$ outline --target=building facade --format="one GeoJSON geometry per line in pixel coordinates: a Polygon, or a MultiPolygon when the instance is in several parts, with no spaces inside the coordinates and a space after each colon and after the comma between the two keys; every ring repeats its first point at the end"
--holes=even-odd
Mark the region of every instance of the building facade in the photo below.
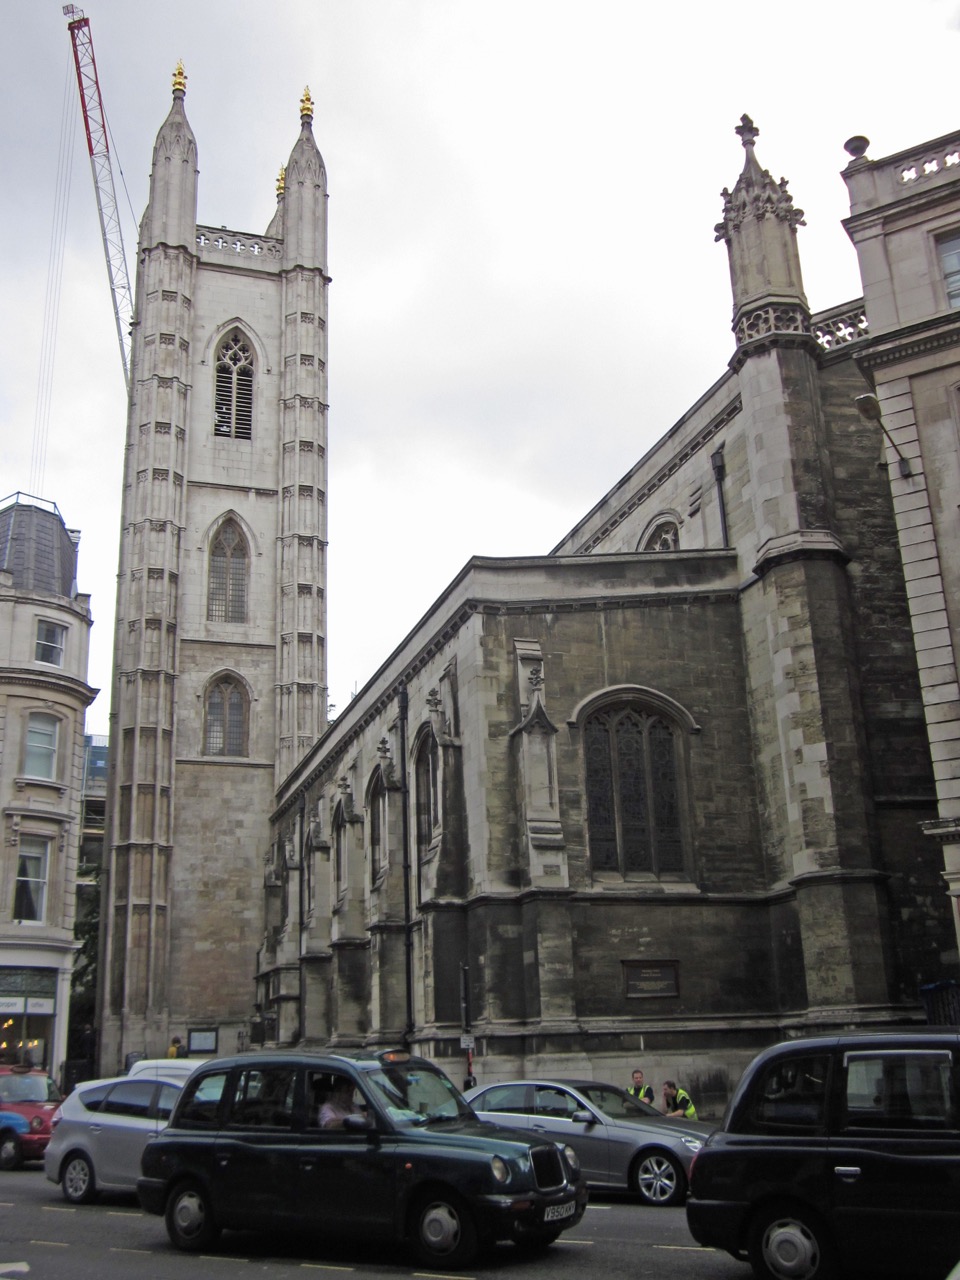
{"type": "Polygon", "coordinates": [[[2,808],[3,852],[0,862],[0,1062],[31,1062],[59,1075],[66,1058],[71,980],[75,951],[74,928],[84,750],[84,715],[97,692],[87,684],[91,598],[77,591],[78,532],[67,529],[55,504],[16,493],[0,504],[0,804],[2,808]]]}
{"type": "Polygon", "coordinates": [[[326,175],[313,135],[310,93],[301,102],[301,129],[278,189],[277,212],[263,236],[197,225],[197,145],[184,111],[185,77],[178,67],[170,112],[156,139],[147,208],[140,233],[122,512],[108,785],[100,1067],[112,1071],[131,1053],[162,1054],[174,1033],[206,1051],[233,1050],[249,1016],[251,984],[262,930],[262,865],[275,786],[322,731],[326,716],[325,600],[326,490],[326,175]]]}
{"type": "Polygon", "coordinates": [[[852,158],[843,174],[850,193],[851,217],[844,223],[859,256],[869,334],[857,361],[871,383],[876,398],[867,404],[881,427],[907,587],[938,806],[937,816],[924,826],[928,836],[943,846],[945,876],[960,937],[960,687],[960,433],[958,427],[960,388],[960,133],[954,133],[876,162],[867,158],[868,139],[854,138],[846,146],[852,158]]]}
{"type": "MultiPolygon", "coordinates": [[[[265,928],[258,975],[257,1040],[409,1044],[465,1073],[469,1064],[481,1078],[550,1070],[624,1080],[639,1056],[653,1074],[684,1079],[710,1112],[718,1110],[745,1062],[765,1043],[808,1030],[921,1019],[920,986],[957,974],[957,949],[939,846],[924,832],[944,830],[948,767],[926,732],[947,689],[942,620],[935,625],[938,693],[931,696],[930,661],[919,644],[911,560],[898,480],[877,466],[882,436],[861,399],[882,393],[885,416],[894,408],[872,371],[889,365],[862,298],[812,316],[804,291],[796,236],[803,214],[756,158],[756,129],[746,116],[738,129],[746,159],[715,232],[730,256],[735,352],[724,374],[546,557],[471,561],[280,787],[265,877],[265,928]]],[[[941,374],[937,446],[955,467],[958,411],[941,374]]],[[[945,204],[936,225],[951,229],[945,204]]]]}

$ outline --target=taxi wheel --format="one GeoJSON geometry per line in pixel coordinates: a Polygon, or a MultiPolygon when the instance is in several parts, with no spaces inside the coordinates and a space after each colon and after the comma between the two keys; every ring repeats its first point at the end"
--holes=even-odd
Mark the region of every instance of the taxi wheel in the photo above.
{"type": "Polygon", "coordinates": [[[764,1280],[829,1280],[837,1274],[833,1243],[821,1219],[805,1206],[783,1203],[762,1208],[756,1215],[751,1224],[748,1246],[750,1261],[757,1276],[764,1280]]]}
{"type": "Polygon", "coordinates": [[[630,1189],[647,1204],[656,1207],[669,1207],[683,1204],[686,1192],[686,1182],[684,1173],[678,1162],[663,1150],[640,1151],[631,1170],[630,1189]]]}
{"type": "Polygon", "coordinates": [[[18,1135],[10,1129],[0,1133],[0,1170],[16,1170],[23,1164],[23,1154],[21,1141],[18,1135]]]}
{"type": "Polygon", "coordinates": [[[452,1193],[441,1192],[421,1196],[414,1206],[412,1217],[412,1235],[415,1251],[420,1261],[429,1267],[440,1263],[445,1267],[460,1268],[470,1265],[477,1257],[479,1250],[478,1234],[473,1216],[467,1205],[452,1193]]]}
{"type": "Polygon", "coordinates": [[[61,1180],[62,1193],[65,1199],[72,1204],[88,1204],[96,1198],[96,1188],[94,1171],[91,1163],[83,1154],[76,1152],[69,1156],[63,1166],[61,1180]]]}
{"type": "Polygon", "coordinates": [[[198,1183],[182,1183],[174,1189],[167,1202],[165,1219],[169,1237],[174,1246],[184,1251],[195,1252],[210,1247],[220,1235],[220,1229],[214,1218],[207,1194],[198,1183]]]}

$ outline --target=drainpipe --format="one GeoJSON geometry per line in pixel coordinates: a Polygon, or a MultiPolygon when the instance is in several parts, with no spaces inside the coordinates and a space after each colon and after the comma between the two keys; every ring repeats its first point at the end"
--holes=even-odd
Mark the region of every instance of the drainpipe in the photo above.
{"type": "Polygon", "coordinates": [[[710,457],[716,484],[721,530],[722,545],[725,549],[730,546],[729,542],[725,501],[723,489],[723,482],[725,475],[724,446],[721,444],[710,457]]]}
{"type": "Polygon", "coordinates": [[[407,772],[407,734],[408,696],[405,683],[401,683],[398,692],[400,751],[401,798],[402,806],[401,831],[403,868],[406,1019],[404,1038],[405,1047],[409,1048],[414,1032],[413,974],[413,932],[411,886],[411,867],[409,833],[409,790],[407,772]]]}
{"type": "Polygon", "coordinates": [[[299,802],[298,820],[299,830],[299,840],[298,909],[298,986],[299,990],[298,1007],[298,1043],[302,1044],[304,1037],[304,1025],[305,977],[302,952],[304,920],[305,823],[305,793],[301,791],[299,802]]]}

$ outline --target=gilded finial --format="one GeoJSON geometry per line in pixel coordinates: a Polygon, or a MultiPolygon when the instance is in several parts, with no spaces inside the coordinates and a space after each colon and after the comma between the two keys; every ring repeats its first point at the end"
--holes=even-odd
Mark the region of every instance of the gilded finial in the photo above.
{"type": "Polygon", "coordinates": [[[187,78],[182,60],[178,60],[173,77],[173,88],[174,92],[180,91],[185,93],[187,78]]]}
{"type": "Polygon", "coordinates": [[[300,102],[301,120],[307,119],[312,120],[314,112],[313,101],[310,92],[309,87],[306,86],[300,102]]]}
{"type": "Polygon", "coordinates": [[[276,192],[278,200],[283,196],[285,189],[285,179],[286,169],[284,165],[281,165],[276,183],[276,192]]]}

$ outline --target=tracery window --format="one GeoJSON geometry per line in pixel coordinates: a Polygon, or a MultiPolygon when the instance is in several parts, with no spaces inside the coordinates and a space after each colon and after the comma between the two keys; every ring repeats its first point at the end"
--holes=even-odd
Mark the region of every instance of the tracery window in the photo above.
{"type": "Polygon", "coordinates": [[[672,519],[659,522],[645,540],[641,550],[645,552],[673,551],[679,549],[679,530],[677,524],[672,519]]]}
{"type": "Polygon", "coordinates": [[[590,858],[593,871],[618,873],[624,876],[678,874],[685,871],[681,811],[678,728],[661,716],[632,703],[602,708],[586,721],[583,731],[590,858]]]}
{"type": "Polygon", "coordinates": [[[245,622],[247,618],[247,596],[249,557],[245,538],[234,520],[227,520],[220,528],[212,545],[209,558],[207,619],[211,621],[226,622],[245,622]]]}
{"type": "Polygon", "coordinates": [[[222,675],[209,685],[206,694],[204,724],[204,756],[219,756],[246,757],[248,753],[248,700],[245,688],[239,680],[229,675],[222,675]]]}
{"type": "Polygon", "coordinates": [[[215,413],[214,434],[218,436],[249,440],[252,436],[254,374],[253,353],[249,344],[239,330],[233,330],[222,342],[217,353],[215,395],[215,413]]]}

